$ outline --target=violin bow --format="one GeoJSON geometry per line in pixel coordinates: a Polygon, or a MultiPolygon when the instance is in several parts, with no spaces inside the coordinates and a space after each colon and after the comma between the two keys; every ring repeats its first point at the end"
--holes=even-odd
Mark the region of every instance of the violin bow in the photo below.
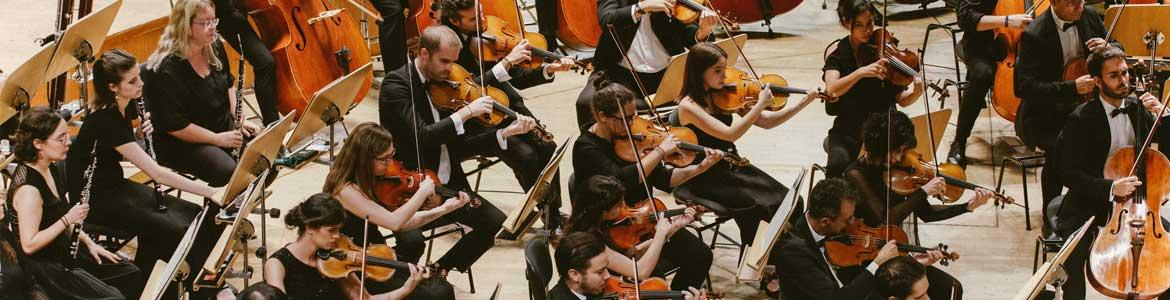
{"type": "MultiPolygon", "coordinates": [[[[479,45],[467,45],[470,47],[474,46],[477,47],[481,47],[484,42],[483,37],[481,20],[484,18],[484,13],[479,0],[474,0],[474,6],[476,14],[476,35],[479,45]]],[[[485,72],[484,67],[484,51],[481,49],[477,58],[478,69],[480,85],[480,97],[486,96],[487,89],[485,72]]]]}
{"type": "Polygon", "coordinates": [[[740,46],[739,46],[731,32],[731,27],[727,23],[720,12],[714,7],[713,0],[711,0],[710,5],[705,7],[709,10],[716,14],[720,26],[724,28],[724,32],[735,48],[739,55],[746,65],[756,82],[762,84],[760,81],[760,77],[756,71],[748,58],[740,46]]]}
{"type": "Polygon", "coordinates": [[[363,217],[364,226],[363,233],[362,254],[361,261],[361,276],[359,284],[360,288],[359,300],[365,300],[367,293],[365,287],[365,283],[367,274],[366,270],[367,266],[367,255],[368,247],[369,239],[368,241],[369,233],[369,218],[368,214],[363,217]]]}
{"type": "MultiPolygon", "coordinates": [[[[652,191],[649,185],[646,173],[642,164],[642,155],[636,148],[634,139],[630,127],[631,125],[625,116],[624,107],[619,101],[618,106],[621,120],[626,131],[626,137],[630,143],[631,152],[634,154],[636,161],[634,162],[643,187],[645,190],[647,197],[653,197],[652,191]]],[[[660,122],[653,104],[647,94],[642,82],[633,69],[633,65],[619,39],[615,27],[611,24],[606,24],[606,27],[611,37],[627,65],[632,76],[644,99],[647,103],[656,121],[660,122]]],[[[651,203],[650,206],[656,217],[660,213],[656,206],[651,203]]]]}
{"type": "Polygon", "coordinates": [[[630,256],[631,261],[633,266],[634,274],[633,278],[634,282],[633,287],[634,285],[635,295],[634,299],[641,300],[640,285],[639,273],[637,260],[634,256],[630,256]]]}
{"type": "MultiPolygon", "coordinates": [[[[887,187],[886,192],[884,221],[888,226],[891,216],[890,207],[890,203],[894,193],[891,185],[893,174],[892,169],[893,165],[890,159],[890,154],[892,151],[892,116],[895,109],[895,104],[890,104],[887,110],[886,124],[887,138],[885,157],[882,158],[886,165],[887,181],[887,187]]],[[[885,34],[879,38],[878,53],[877,58],[880,60],[884,55],[885,36],[889,35],[888,22],[888,0],[883,0],[882,23],[882,27],[885,34]]],[[[892,235],[891,228],[886,225],[885,236],[885,240],[892,240],[892,235]]],[[[886,84],[885,80],[882,85],[886,84]]]]}

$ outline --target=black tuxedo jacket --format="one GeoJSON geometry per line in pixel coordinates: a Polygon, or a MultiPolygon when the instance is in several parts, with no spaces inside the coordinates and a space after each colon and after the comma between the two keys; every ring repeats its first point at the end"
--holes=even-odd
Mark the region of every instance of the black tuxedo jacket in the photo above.
{"type": "MultiPolygon", "coordinates": [[[[1065,118],[1076,106],[1079,98],[1076,92],[1075,81],[1062,81],[1064,65],[1061,43],[1054,19],[1053,12],[1049,10],[1034,20],[1021,36],[1019,55],[1015,71],[1015,92],[1021,100],[1015,125],[1018,135],[1025,144],[1035,146],[1047,146],[1054,145],[1065,118]]],[[[1103,38],[1105,34],[1101,14],[1092,8],[1086,7],[1080,19],[1075,22],[1080,39],[1079,43],[1083,53],[1091,53],[1083,43],[1092,38],[1103,38]]]]}
{"type": "MultiPolygon", "coordinates": [[[[385,75],[380,91],[379,102],[379,113],[381,125],[389,130],[394,137],[395,159],[401,161],[407,169],[415,169],[420,166],[425,169],[437,171],[440,163],[440,146],[446,144],[450,155],[451,175],[449,181],[442,184],[455,189],[471,188],[459,163],[474,149],[501,150],[496,137],[496,129],[475,132],[467,130],[462,135],[458,135],[451,116],[452,112],[439,111],[440,119],[436,120],[432,114],[426,88],[411,63],[385,75]],[[421,155],[421,163],[416,157],[416,145],[421,155]],[[411,94],[410,82],[414,83],[412,99],[411,94]]],[[[466,130],[474,120],[469,119],[464,124],[466,130]]]]}
{"type": "Polygon", "coordinates": [[[839,288],[819,247],[815,244],[810,229],[805,220],[806,216],[800,216],[778,242],[770,257],[776,260],[777,277],[779,276],[781,299],[867,299],[875,289],[875,276],[867,271],[860,271],[851,281],[845,282],[845,286],[839,288]]]}
{"type": "MultiPolygon", "coordinates": [[[[1109,127],[1107,113],[1099,100],[1095,99],[1078,106],[1068,117],[1062,133],[1058,150],[1061,179],[1064,185],[1070,189],[1058,214],[1061,229],[1075,229],[1085,222],[1090,216],[1096,216],[1096,224],[1101,225],[1105,224],[1112,208],[1112,203],[1109,199],[1112,180],[1103,178],[1104,165],[1109,155],[1111,132],[1109,127]]],[[[1134,96],[1124,100],[1130,112],[1128,116],[1134,129],[1135,147],[1139,147],[1146,137],[1154,121],[1154,115],[1146,110],[1134,96]]],[[[1154,142],[1160,145],[1170,145],[1170,130],[1157,130],[1154,142]]],[[[1170,119],[1164,117],[1163,124],[1170,119]]],[[[1127,117],[1118,114],[1117,118],[1127,117]]]]}
{"type": "MultiPolygon", "coordinates": [[[[613,25],[623,48],[628,51],[637,31],[639,20],[635,20],[631,14],[633,5],[639,1],[636,0],[598,0],[598,15],[602,32],[595,54],[593,62],[596,69],[608,72],[629,72],[625,70],[619,70],[614,68],[620,68],[620,62],[624,60],[621,53],[607,29],[607,24],[613,25]]],[[[649,15],[653,30],[667,52],[671,55],[675,55],[685,52],[687,48],[697,43],[694,37],[699,28],[697,22],[690,25],[684,24],[661,12],[656,12],[649,15]]],[[[646,87],[654,90],[658,87],[646,87]]]]}
{"type": "MultiPolygon", "coordinates": [[[[552,290],[549,291],[548,298],[550,300],[580,300],[576,295],[572,293],[563,280],[559,280],[557,285],[554,286],[552,290]]],[[[598,299],[595,297],[591,297],[587,296],[587,299],[598,299]]]]}

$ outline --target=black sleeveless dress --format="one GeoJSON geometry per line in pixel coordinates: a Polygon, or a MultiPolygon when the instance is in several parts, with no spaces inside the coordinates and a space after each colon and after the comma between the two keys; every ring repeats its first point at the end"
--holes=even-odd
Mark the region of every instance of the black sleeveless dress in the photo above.
{"type": "MultiPolygon", "coordinates": [[[[720,161],[709,169],[684,183],[674,190],[674,197],[684,201],[696,201],[703,200],[718,203],[727,208],[740,230],[741,241],[746,244],[750,244],[754,238],[760,220],[769,221],[779,208],[789,189],[766,173],[754,166],[736,167],[725,161],[720,161]]],[[[734,143],[717,138],[690,124],[685,126],[695,132],[700,145],[730,153],[739,154],[734,143]]],[[[711,114],[725,125],[731,125],[733,116],[729,114],[711,114]]],[[[700,154],[695,163],[701,161],[705,155],[700,154]]]]}
{"type": "MultiPolygon", "coordinates": [[[[118,289],[104,282],[80,267],[91,264],[79,261],[89,256],[88,251],[83,248],[79,249],[78,259],[74,259],[70,254],[71,241],[70,230],[58,235],[47,245],[35,253],[26,256],[22,259],[21,266],[48,294],[51,299],[127,299],[118,289]]],[[[14,209],[13,196],[21,186],[32,186],[39,191],[42,202],[42,212],[41,221],[38,228],[42,230],[54,225],[73,205],[52,193],[45,178],[36,170],[23,163],[16,168],[6,199],[6,210],[11,213],[5,215],[5,223],[11,232],[18,232],[18,218],[14,209]]],[[[64,178],[57,167],[51,165],[50,170],[54,178],[64,178]]],[[[58,180],[56,186],[58,192],[65,192],[66,188],[63,180],[58,180]]],[[[13,235],[14,247],[20,249],[18,236],[13,235]]]]}
{"type": "Polygon", "coordinates": [[[317,269],[306,264],[297,258],[284,246],[269,257],[275,259],[281,263],[285,270],[284,285],[286,293],[289,299],[293,300],[308,299],[348,299],[342,290],[340,284],[334,279],[323,276],[317,269]]]}

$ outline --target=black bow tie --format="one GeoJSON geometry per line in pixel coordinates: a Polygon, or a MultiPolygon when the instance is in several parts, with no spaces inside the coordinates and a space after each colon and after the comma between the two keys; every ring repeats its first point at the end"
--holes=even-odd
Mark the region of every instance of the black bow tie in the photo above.
{"type": "Polygon", "coordinates": [[[1118,115],[1123,113],[1128,114],[1130,110],[1129,107],[1121,107],[1123,108],[1118,108],[1114,109],[1109,113],[1110,117],[1111,118],[1115,117],[1118,115]]]}
{"type": "Polygon", "coordinates": [[[1063,26],[1062,31],[1066,31],[1070,28],[1074,27],[1077,24],[1069,22],[1071,23],[1065,23],[1063,26]]]}

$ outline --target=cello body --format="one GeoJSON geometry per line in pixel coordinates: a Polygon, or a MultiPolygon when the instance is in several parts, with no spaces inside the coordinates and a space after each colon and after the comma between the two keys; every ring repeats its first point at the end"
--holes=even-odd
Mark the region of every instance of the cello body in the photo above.
{"type": "MultiPolygon", "coordinates": [[[[257,31],[276,60],[278,111],[284,114],[294,110],[301,112],[319,89],[371,61],[369,50],[359,28],[350,15],[332,7],[329,1],[311,0],[245,0],[243,6],[255,23],[257,31]]],[[[358,103],[364,98],[369,89],[360,89],[353,103],[358,103]]],[[[366,73],[363,79],[363,87],[369,86],[372,81],[372,74],[366,73]]]]}
{"type": "MultiPolygon", "coordinates": [[[[1165,264],[1170,258],[1170,239],[1162,226],[1160,214],[1160,202],[1170,190],[1167,180],[1170,163],[1164,155],[1156,150],[1146,149],[1141,167],[1147,175],[1139,177],[1143,184],[1127,199],[1115,199],[1109,221],[1099,232],[1091,247],[1086,275],[1093,286],[1104,295],[1116,298],[1152,299],[1166,291],[1170,286],[1170,270],[1165,264]]],[[[1105,165],[1104,173],[1106,179],[1115,179],[1129,176],[1131,167],[1135,165],[1136,155],[1135,147],[1124,147],[1111,154],[1105,165]]]]}
{"type": "MultiPolygon", "coordinates": [[[[1014,122],[1016,117],[1021,100],[1015,95],[1014,86],[1014,70],[1018,56],[1019,44],[1023,29],[1001,27],[993,29],[996,61],[996,69],[992,87],[992,105],[995,112],[1000,116],[1009,121],[1014,122]]],[[[1024,0],[999,0],[992,14],[997,16],[1004,15],[1023,14],[1027,8],[1024,0]]]]}
{"type": "Polygon", "coordinates": [[[724,16],[738,23],[746,23],[762,21],[768,24],[773,17],[789,12],[801,4],[804,0],[723,0],[719,1],[711,1],[712,7],[724,16]]]}
{"type": "Polygon", "coordinates": [[[557,37],[565,47],[574,49],[584,51],[593,49],[597,47],[602,31],[597,13],[598,9],[598,5],[597,1],[589,0],[558,0],[558,19],[557,37]]]}

